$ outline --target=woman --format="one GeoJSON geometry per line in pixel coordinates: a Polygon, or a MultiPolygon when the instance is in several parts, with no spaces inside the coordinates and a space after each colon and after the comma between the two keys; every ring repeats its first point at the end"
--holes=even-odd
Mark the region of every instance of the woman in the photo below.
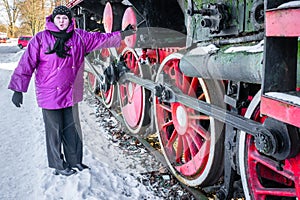
{"type": "Polygon", "coordinates": [[[75,29],[72,20],[72,15],[71,10],[64,6],[59,6],[54,9],[52,14],[46,18],[45,30],[38,33],[32,38],[18,65],[13,74],[8,88],[15,91],[12,98],[13,103],[18,107],[23,103],[23,92],[27,92],[28,86],[33,73],[35,71],[35,81],[37,101],[42,110],[45,127],[46,136],[47,154],[49,167],[55,169],[54,174],[59,174],[68,176],[76,173],[76,168],[80,171],[89,167],[82,163],[82,137],[78,113],[78,102],[82,101],[83,97],[83,71],[84,55],[96,49],[114,47],[118,47],[123,38],[136,32],[130,24],[124,31],[103,34],[98,32],[91,33],[80,29],[75,29]]]}

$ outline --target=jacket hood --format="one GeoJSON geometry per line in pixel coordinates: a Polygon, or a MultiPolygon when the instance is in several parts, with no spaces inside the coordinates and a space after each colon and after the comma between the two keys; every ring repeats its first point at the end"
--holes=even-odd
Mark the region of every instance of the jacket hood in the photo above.
{"type": "MultiPolygon", "coordinates": [[[[52,15],[50,15],[46,17],[46,21],[45,28],[47,30],[56,32],[60,32],[60,31],[57,26],[56,26],[52,20],[52,15]]],[[[74,25],[73,20],[71,20],[69,25],[67,29],[67,33],[73,31],[74,29],[74,25]]]]}

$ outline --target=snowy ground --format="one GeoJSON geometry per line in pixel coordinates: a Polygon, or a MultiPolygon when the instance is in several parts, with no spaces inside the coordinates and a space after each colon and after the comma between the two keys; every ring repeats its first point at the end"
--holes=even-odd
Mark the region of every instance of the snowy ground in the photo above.
{"type": "MultiPolygon", "coordinates": [[[[0,200],[31,200],[35,199],[56,200],[60,199],[67,200],[77,200],[85,199],[92,200],[155,199],[159,199],[153,192],[149,190],[135,178],[139,174],[149,171],[158,169],[150,165],[143,166],[144,160],[140,160],[136,157],[123,154],[120,149],[112,144],[105,135],[105,130],[96,123],[96,119],[94,114],[95,108],[87,101],[83,101],[80,105],[81,124],[84,136],[84,158],[83,162],[91,167],[91,170],[86,170],[69,177],[52,175],[52,169],[47,167],[45,139],[44,127],[42,119],[41,109],[37,107],[35,98],[33,80],[31,83],[28,93],[24,94],[23,107],[17,108],[12,104],[11,99],[13,92],[7,89],[10,77],[20,57],[24,51],[17,48],[15,40],[11,43],[7,44],[0,44],[0,136],[0,161],[1,165],[0,182],[0,200]]],[[[147,162],[155,162],[151,156],[147,156],[147,162]]]]}

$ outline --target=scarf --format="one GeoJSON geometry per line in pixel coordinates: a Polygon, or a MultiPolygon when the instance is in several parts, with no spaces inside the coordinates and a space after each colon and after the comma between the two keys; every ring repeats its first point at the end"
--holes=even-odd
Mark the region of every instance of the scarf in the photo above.
{"type": "Polygon", "coordinates": [[[49,51],[45,53],[48,54],[56,53],[58,57],[62,58],[66,58],[66,56],[70,56],[71,55],[67,53],[70,49],[70,47],[66,46],[65,43],[66,42],[72,37],[73,31],[72,31],[68,33],[64,30],[59,32],[50,31],[52,35],[56,38],[56,41],[52,50],[49,50],[49,51]]]}

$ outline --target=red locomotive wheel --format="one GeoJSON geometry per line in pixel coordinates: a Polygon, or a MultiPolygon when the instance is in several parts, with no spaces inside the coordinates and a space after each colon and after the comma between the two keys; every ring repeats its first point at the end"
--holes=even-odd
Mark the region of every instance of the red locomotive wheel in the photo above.
{"type": "Polygon", "coordinates": [[[103,104],[108,108],[110,108],[111,107],[113,103],[115,98],[115,93],[114,95],[115,89],[114,85],[111,85],[109,90],[106,92],[102,92],[101,90],[101,97],[103,101],[103,104]]]}
{"type": "Polygon", "coordinates": [[[104,9],[103,13],[103,17],[104,27],[105,32],[109,33],[112,32],[113,24],[113,12],[111,4],[108,2],[107,2],[104,9]]]}
{"type": "MultiPolygon", "coordinates": [[[[125,11],[123,16],[122,23],[122,30],[123,30],[130,24],[136,27],[137,25],[137,21],[135,12],[133,8],[132,7],[128,7],[125,11]]],[[[136,34],[133,34],[133,35],[125,37],[125,39],[124,40],[126,45],[131,48],[134,48],[136,41],[136,34]]]]}
{"type": "MultiPolygon", "coordinates": [[[[113,85],[111,85],[109,89],[105,92],[101,90],[100,89],[100,94],[99,94],[102,99],[102,103],[106,106],[104,107],[110,108],[114,102],[116,98],[116,93],[115,86],[113,85]]],[[[98,58],[98,62],[101,63],[103,68],[105,68],[109,66],[112,61],[112,55],[110,50],[108,49],[103,49],[99,50],[98,58]]]]}
{"type": "Polygon", "coordinates": [[[107,2],[104,9],[103,14],[103,20],[104,28],[105,32],[110,33],[112,32],[121,30],[121,25],[123,14],[126,9],[128,6],[125,5],[121,3],[113,3],[107,2]]]}
{"type": "MultiPolygon", "coordinates": [[[[300,197],[300,155],[298,155],[294,158],[288,159],[283,161],[282,169],[279,168],[279,162],[269,157],[258,152],[255,146],[253,136],[242,132],[240,137],[239,154],[241,176],[246,199],[260,200],[279,199],[295,199],[300,197]]],[[[261,116],[259,108],[260,98],[260,91],[253,99],[246,112],[245,117],[255,120],[262,123],[266,118],[261,116]]]]}
{"type": "Polygon", "coordinates": [[[91,92],[95,92],[97,83],[96,78],[94,74],[90,72],[86,72],[88,73],[87,76],[88,83],[89,89],[91,92]]]}
{"type": "MultiPolygon", "coordinates": [[[[88,88],[89,91],[93,93],[96,93],[96,90],[98,82],[96,76],[93,71],[89,70],[87,70],[87,74],[86,76],[88,88]]],[[[90,53],[92,54],[89,54],[86,58],[88,62],[92,63],[95,58],[95,54],[94,53],[90,53]]]]}
{"type": "MultiPolygon", "coordinates": [[[[114,102],[116,97],[116,91],[114,85],[111,85],[109,89],[105,92],[100,89],[104,83],[101,82],[92,72],[88,72],[87,78],[88,80],[88,84],[91,92],[95,93],[97,95],[101,98],[102,102],[105,106],[105,107],[110,108],[114,102]]],[[[90,61],[95,69],[94,70],[99,74],[103,74],[104,69],[108,67],[111,63],[113,59],[113,56],[110,49],[102,49],[100,50],[94,51],[86,57],[90,60],[90,61]]]]}
{"type": "MultiPolygon", "coordinates": [[[[212,184],[218,180],[223,170],[223,145],[224,139],[223,124],[215,120],[211,117],[197,111],[178,102],[170,103],[160,103],[156,98],[155,105],[155,113],[157,129],[159,132],[159,138],[162,150],[166,160],[172,172],[179,180],[187,185],[192,186],[212,184]]],[[[225,108],[222,98],[224,94],[224,85],[220,82],[212,80],[206,80],[194,77],[195,78],[188,77],[180,73],[179,64],[182,54],[176,53],[165,58],[159,69],[156,81],[161,84],[166,83],[176,87],[186,94],[193,98],[225,108]]]]}
{"type": "MultiPolygon", "coordinates": [[[[150,117],[149,116],[149,112],[150,102],[145,100],[150,98],[150,91],[145,90],[144,88],[139,85],[129,81],[127,81],[123,84],[118,84],[119,91],[120,105],[125,124],[131,133],[137,134],[144,128],[146,128],[146,126],[149,122],[150,117]]],[[[137,54],[133,49],[125,48],[122,54],[124,58],[125,63],[132,73],[138,76],[143,77],[147,76],[147,74],[144,75],[141,67],[139,63],[137,54]]],[[[145,133],[140,133],[143,134],[145,133]]]]}

